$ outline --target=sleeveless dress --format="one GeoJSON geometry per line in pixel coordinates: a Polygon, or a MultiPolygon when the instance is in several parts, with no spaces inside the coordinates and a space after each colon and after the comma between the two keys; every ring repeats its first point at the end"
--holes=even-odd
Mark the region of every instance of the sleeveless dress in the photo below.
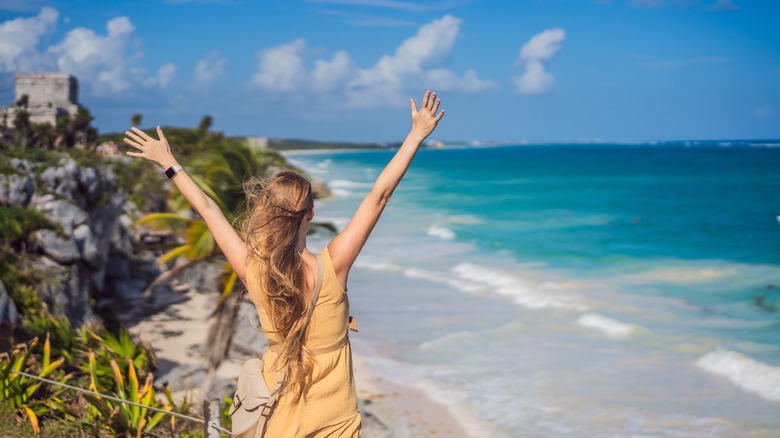
{"type": "MultiPolygon", "coordinates": [[[[356,323],[349,315],[349,304],[347,295],[338,282],[327,247],[321,251],[324,272],[321,289],[307,329],[305,344],[314,354],[314,363],[311,384],[298,403],[294,403],[293,394],[287,393],[282,394],[268,424],[265,436],[269,438],[294,437],[360,437],[361,419],[358,409],[356,391],[353,373],[351,348],[347,335],[349,328],[356,330],[356,323]]],[[[262,327],[272,327],[259,284],[256,264],[250,263],[247,274],[247,287],[250,298],[257,310],[262,327]]],[[[272,390],[280,375],[271,369],[277,357],[274,347],[269,349],[265,354],[263,374],[266,382],[272,390]]],[[[282,339],[278,333],[266,333],[270,345],[279,344],[282,339]]]]}

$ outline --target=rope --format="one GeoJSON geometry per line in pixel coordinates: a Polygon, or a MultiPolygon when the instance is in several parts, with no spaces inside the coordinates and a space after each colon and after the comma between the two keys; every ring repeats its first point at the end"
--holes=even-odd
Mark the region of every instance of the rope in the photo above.
{"type": "MultiPolygon", "coordinates": [[[[51,384],[71,389],[83,393],[118,402],[136,406],[153,411],[160,412],[200,423],[205,423],[205,419],[193,417],[187,415],[161,409],[129,401],[77,387],[26,373],[21,371],[11,370],[11,372],[22,375],[26,377],[39,380],[51,384]]],[[[232,432],[217,426],[220,431],[226,433],[231,436],[233,436],[232,432]]]]}

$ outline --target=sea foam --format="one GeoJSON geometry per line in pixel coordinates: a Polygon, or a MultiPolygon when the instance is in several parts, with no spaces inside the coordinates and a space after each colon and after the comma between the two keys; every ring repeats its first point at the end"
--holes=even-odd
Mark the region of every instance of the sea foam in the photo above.
{"type": "Polygon", "coordinates": [[[561,291],[559,285],[554,282],[545,282],[536,284],[522,279],[515,274],[470,263],[461,263],[452,268],[453,272],[468,282],[481,285],[488,295],[492,294],[507,297],[520,306],[532,309],[553,308],[562,308],[584,311],[589,308],[581,302],[578,296],[561,291]]]}
{"type": "Polygon", "coordinates": [[[427,234],[433,237],[437,237],[446,240],[452,240],[456,237],[455,232],[448,228],[437,225],[432,225],[428,230],[427,234]]]}
{"type": "Polygon", "coordinates": [[[767,400],[780,401],[780,367],[775,367],[755,360],[746,355],[732,351],[717,350],[709,353],[697,360],[696,365],[707,372],[724,376],[735,385],[745,390],[757,394],[767,400]]]}
{"type": "Polygon", "coordinates": [[[364,183],[347,180],[333,180],[328,182],[328,185],[333,188],[349,189],[370,188],[372,187],[372,183],[364,183]]]}
{"type": "Polygon", "coordinates": [[[634,325],[621,322],[617,320],[600,315],[596,313],[588,313],[581,316],[576,322],[578,324],[585,327],[602,331],[609,337],[613,339],[624,339],[635,333],[638,327],[634,325]]]}

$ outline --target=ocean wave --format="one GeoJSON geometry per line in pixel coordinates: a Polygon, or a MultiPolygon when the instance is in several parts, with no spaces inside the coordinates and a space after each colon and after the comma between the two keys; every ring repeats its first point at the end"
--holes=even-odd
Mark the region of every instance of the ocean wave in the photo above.
{"type": "Polygon", "coordinates": [[[376,271],[401,271],[404,269],[397,265],[391,263],[383,262],[376,263],[368,262],[364,262],[359,260],[353,265],[359,268],[371,270],[376,271]]]}
{"type": "Polygon", "coordinates": [[[635,333],[639,327],[635,325],[621,322],[617,320],[595,313],[589,313],[581,316],[576,322],[578,324],[584,327],[599,330],[603,332],[609,337],[613,339],[624,339],[635,333]]]}
{"type": "Polygon", "coordinates": [[[644,284],[649,284],[661,282],[668,283],[682,283],[684,284],[702,282],[707,282],[719,280],[730,274],[729,270],[730,266],[712,266],[693,267],[687,266],[672,266],[654,269],[634,274],[629,274],[620,278],[621,282],[625,283],[644,284]]]}
{"type": "Polygon", "coordinates": [[[427,233],[429,236],[436,237],[446,240],[452,240],[456,237],[455,232],[448,228],[441,226],[437,225],[433,225],[428,229],[427,233]]]}
{"type": "Polygon", "coordinates": [[[336,179],[338,180],[332,180],[328,182],[328,185],[333,188],[349,189],[368,188],[372,188],[372,183],[364,183],[347,180],[336,179]]]}
{"type": "Polygon", "coordinates": [[[451,269],[463,280],[455,280],[456,283],[465,280],[481,286],[487,293],[506,297],[511,299],[516,304],[531,309],[554,308],[563,308],[584,311],[589,308],[582,303],[578,296],[561,291],[558,283],[548,281],[536,284],[522,279],[514,275],[500,270],[469,263],[461,263],[451,269]]]}
{"type": "Polygon", "coordinates": [[[334,196],[343,198],[344,197],[350,197],[356,194],[348,190],[339,188],[331,188],[331,191],[334,196]]]}
{"type": "Polygon", "coordinates": [[[749,392],[757,394],[763,398],[774,401],[780,401],[780,367],[775,367],[755,360],[746,355],[732,351],[717,350],[709,353],[697,360],[696,365],[707,372],[724,376],[737,386],[749,392]]]}
{"type": "Polygon", "coordinates": [[[427,280],[433,282],[446,284],[458,290],[471,294],[478,294],[485,289],[484,286],[478,283],[468,281],[464,281],[454,278],[450,275],[439,273],[418,268],[406,268],[403,272],[407,277],[427,280]]]}

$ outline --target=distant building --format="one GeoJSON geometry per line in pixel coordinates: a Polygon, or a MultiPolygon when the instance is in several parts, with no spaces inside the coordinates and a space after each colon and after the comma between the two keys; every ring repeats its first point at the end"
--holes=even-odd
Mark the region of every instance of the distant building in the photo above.
{"type": "Polygon", "coordinates": [[[255,150],[264,151],[269,151],[269,144],[268,146],[269,141],[267,137],[247,137],[246,139],[249,146],[255,150]]]}
{"type": "Polygon", "coordinates": [[[17,109],[15,105],[24,95],[28,95],[28,103],[26,111],[30,113],[30,123],[46,123],[56,126],[57,121],[63,117],[75,115],[78,110],[78,82],[75,76],[62,73],[17,73],[15,80],[15,100],[13,104],[3,110],[5,123],[12,125],[17,109]]]}

